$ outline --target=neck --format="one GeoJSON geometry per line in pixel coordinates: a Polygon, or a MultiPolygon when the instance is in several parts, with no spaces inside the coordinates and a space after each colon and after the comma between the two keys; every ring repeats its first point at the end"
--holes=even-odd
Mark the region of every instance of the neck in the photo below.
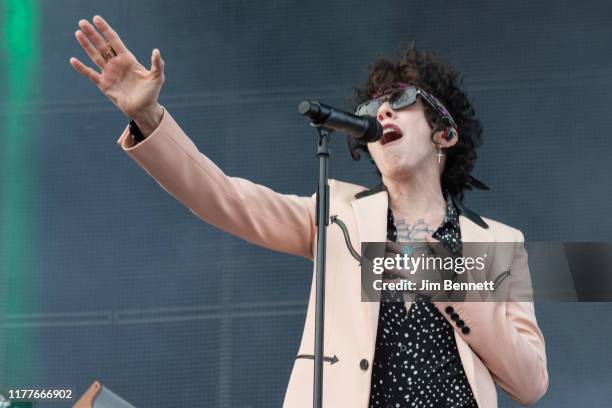
{"type": "Polygon", "coordinates": [[[428,177],[418,176],[396,178],[383,176],[383,182],[387,189],[389,196],[389,205],[393,211],[406,215],[412,219],[416,219],[425,217],[429,214],[436,216],[444,215],[445,209],[445,202],[438,173],[428,177]]]}

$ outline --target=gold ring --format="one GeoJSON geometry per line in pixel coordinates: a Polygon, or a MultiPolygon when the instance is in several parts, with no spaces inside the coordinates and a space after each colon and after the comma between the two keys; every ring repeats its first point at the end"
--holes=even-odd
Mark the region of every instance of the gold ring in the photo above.
{"type": "Polygon", "coordinates": [[[105,60],[106,61],[107,61],[111,58],[117,56],[117,54],[115,50],[113,48],[110,43],[107,42],[107,47],[103,54],[102,55],[105,60]]]}

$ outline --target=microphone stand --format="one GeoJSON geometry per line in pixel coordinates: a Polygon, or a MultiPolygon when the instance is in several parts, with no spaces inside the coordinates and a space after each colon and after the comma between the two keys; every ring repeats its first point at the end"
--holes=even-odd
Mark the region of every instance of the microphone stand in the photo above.
{"type": "Polygon", "coordinates": [[[326,228],[329,224],[329,205],[328,162],[331,151],[330,144],[330,135],[335,129],[348,132],[357,131],[362,139],[380,138],[382,133],[381,124],[375,119],[368,119],[344,112],[314,101],[302,101],[298,107],[299,113],[313,120],[310,125],[317,128],[319,135],[317,154],[319,161],[319,180],[316,197],[316,214],[317,236],[316,263],[316,291],[314,368],[313,397],[313,408],[322,408],[323,393],[324,327],[326,240],[326,228]]]}
{"type": "Polygon", "coordinates": [[[311,123],[312,126],[317,127],[319,135],[317,154],[319,161],[319,178],[316,201],[317,248],[316,253],[316,296],[315,329],[314,370],[313,408],[322,408],[324,340],[325,275],[326,245],[326,228],[329,223],[329,195],[328,172],[328,162],[331,151],[330,142],[330,136],[332,131],[322,126],[311,123]]]}

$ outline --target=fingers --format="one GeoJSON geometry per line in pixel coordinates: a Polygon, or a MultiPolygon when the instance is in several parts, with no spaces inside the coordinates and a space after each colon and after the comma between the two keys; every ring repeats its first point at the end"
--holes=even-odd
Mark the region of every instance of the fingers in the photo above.
{"type": "Polygon", "coordinates": [[[82,31],[78,30],[74,33],[77,40],[82,47],[90,58],[98,67],[103,68],[105,61],[97,47],[94,47],[86,35],[82,31]]]}
{"type": "Polygon", "coordinates": [[[157,48],[153,50],[151,57],[151,73],[157,77],[163,75],[164,71],[164,62],[161,57],[160,51],[157,48]]]}
{"type": "Polygon", "coordinates": [[[453,257],[453,256],[452,252],[447,249],[444,244],[443,244],[438,240],[434,238],[430,235],[426,235],[426,240],[428,244],[434,251],[438,257],[446,258],[447,257],[453,257]]]}
{"type": "Polygon", "coordinates": [[[391,254],[402,254],[404,253],[402,249],[403,247],[407,245],[406,243],[389,241],[391,242],[386,242],[386,252],[387,252],[391,254]]]}
{"type": "Polygon", "coordinates": [[[426,235],[425,237],[427,242],[430,243],[436,243],[440,242],[440,241],[432,237],[434,236],[430,235],[426,235]]]}
{"type": "MultiPolygon", "coordinates": [[[[86,38],[93,46],[95,52],[102,61],[102,66],[106,62],[102,55],[106,51],[107,47],[107,42],[101,34],[97,31],[93,25],[86,20],[83,19],[78,22],[79,27],[86,38]]],[[[100,66],[100,64],[96,64],[100,66]]]]}
{"type": "Polygon", "coordinates": [[[70,58],[70,63],[76,71],[91,80],[96,85],[99,83],[101,75],[93,69],[84,65],[81,61],[74,57],[70,58]]]}
{"type": "Polygon", "coordinates": [[[100,16],[96,15],[93,19],[95,26],[99,29],[102,34],[111,45],[117,54],[128,52],[125,46],[117,34],[107,22],[100,16]]]}

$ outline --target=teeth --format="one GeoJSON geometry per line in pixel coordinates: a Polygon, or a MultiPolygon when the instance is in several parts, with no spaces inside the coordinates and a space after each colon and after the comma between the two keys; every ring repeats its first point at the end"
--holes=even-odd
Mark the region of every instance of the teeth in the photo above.
{"type": "Polygon", "coordinates": [[[394,132],[396,131],[392,128],[386,128],[385,130],[384,128],[383,134],[385,134],[390,132],[394,132]]]}

